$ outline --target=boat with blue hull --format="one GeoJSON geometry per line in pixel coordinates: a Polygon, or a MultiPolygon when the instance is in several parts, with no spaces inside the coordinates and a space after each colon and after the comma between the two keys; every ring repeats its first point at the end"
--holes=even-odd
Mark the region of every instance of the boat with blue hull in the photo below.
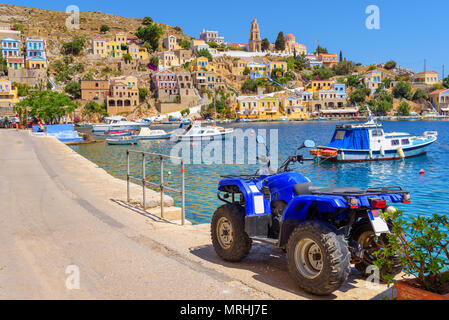
{"type": "Polygon", "coordinates": [[[434,131],[425,132],[422,136],[413,136],[407,133],[395,132],[385,133],[382,125],[377,123],[371,119],[369,122],[362,124],[350,124],[340,125],[336,127],[333,137],[329,145],[325,147],[319,147],[310,151],[311,155],[319,159],[337,162],[350,162],[373,161],[396,160],[419,156],[427,153],[426,148],[437,140],[438,133],[434,131]]]}

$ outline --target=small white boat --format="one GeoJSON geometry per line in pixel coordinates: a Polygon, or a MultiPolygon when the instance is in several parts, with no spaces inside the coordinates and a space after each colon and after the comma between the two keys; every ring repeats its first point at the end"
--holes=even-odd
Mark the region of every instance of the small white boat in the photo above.
{"type": "Polygon", "coordinates": [[[224,139],[229,136],[232,135],[234,130],[231,128],[226,129],[221,127],[218,127],[214,125],[203,127],[202,128],[200,124],[196,123],[188,126],[184,132],[180,134],[175,134],[176,140],[203,140],[216,138],[218,137],[224,139]]]}
{"type": "Polygon", "coordinates": [[[136,137],[140,140],[162,139],[168,139],[171,137],[172,133],[168,133],[164,130],[150,130],[150,128],[144,127],[142,128],[141,128],[139,133],[136,137]]]}
{"type": "Polygon", "coordinates": [[[131,130],[135,131],[139,130],[143,126],[147,126],[148,124],[139,123],[135,122],[129,121],[124,117],[120,116],[116,116],[112,117],[105,117],[105,124],[93,125],[92,132],[95,133],[103,133],[109,131],[127,131],[131,130]]]}
{"type": "Polygon", "coordinates": [[[138,144],[138,138],[137,140],[136,136],[124,136],[126,137],[107,138],[106,141],[109,145],[131,145],[138,144]]]}
{"type": "Polygon", "coordinates": [[[289,118],[286,116],[282,116],[281,118],[280,116],[280,121],[289,121],[289,118]]]}

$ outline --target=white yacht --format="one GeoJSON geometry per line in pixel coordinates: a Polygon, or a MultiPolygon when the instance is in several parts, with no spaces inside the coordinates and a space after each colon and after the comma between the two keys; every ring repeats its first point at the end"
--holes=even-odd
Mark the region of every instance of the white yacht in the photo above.
{"type": "Polygon", "coordinates": [[[200,124],[197,123],[189,125],[184,132],[176,134],[175,135],[176,140],[202,140],[211,139],[219,137],[223,139],[233,134],[233,128],[228,128],[226,129],[222,127],[218,127],[214,125],[203,127],[202,128],[200,124]]]}
{"type": "Polygon", "coordinates": [[[139,132],[137,136],[136,135],[137,139],[142,140],[162,139],[168,139],[171,137],[172,133],[168,133],[164,130],[150,130],[150,128],[144,127],[142,127],[139,132]]]}
{"type": "Polygon", "coordinates": [[[93,125],[92,131],[95,133],[103,133],[107,131],[127,131],[131,130],[136,131],[140,129],[141,127],[147,125],[141,123],[129,121],[124,117],[120,116],[114,116],[112,117],[107,117],[105,118],[105,122],[106,123],[102,124],[93,125]]]}

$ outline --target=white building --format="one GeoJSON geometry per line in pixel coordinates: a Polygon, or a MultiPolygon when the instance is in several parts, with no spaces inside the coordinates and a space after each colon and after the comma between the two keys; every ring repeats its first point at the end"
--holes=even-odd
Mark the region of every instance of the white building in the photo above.
{"type": "Polygon", "coordinates": [[[211,42],[215,42],[218,44],[223,44],[224,42],[224,37],[218,35],[218,31],[211,31],[203,29],[201,33],[200,34],[200,39],[204,40],[206,43],[211,42]]]}

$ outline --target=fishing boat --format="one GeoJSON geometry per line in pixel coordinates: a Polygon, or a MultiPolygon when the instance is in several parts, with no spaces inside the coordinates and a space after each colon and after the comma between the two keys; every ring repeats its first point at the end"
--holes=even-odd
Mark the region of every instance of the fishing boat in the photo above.
{"type": "Polygon", "coordinates": [[[126,136],[122,137],[119,137],[107,138],[106,141],[108,145],[131,145],[138,144],[138,139],[135,137],[137,136],[126,136]]]}
{"type": "Polygon", "coordinates": [[[218,127],[214,125],[203,127],[198,123],[195,123],[188,126],[185,131],[179,134],[175,134],[176,140],[201,140],[221,138],[224,139],[229,136],[233,134],[233,128],[228,128],[226,129],[222,127],[218,127]]]}
{"type": "Polygon", "coordinates": [[[168,133],[164,130],[150,130],[149,128],[145,127],[140,129],[140,131],[136,137],[140,140],[162,139],[168,139],[171,137],[172,133],[168,133]]]}
{"type": "Polygon", "coordinates": [[[438,133],[434,131],[424,132],[423,136],[413,136],[407,133],[397,132],[385,133],[382,125],[375,122],[371,116],[369,122],[362,124],[348,124],[336,126],[335,132],[331,141],[327,147],[319,147],[310,151],[311,155],[319,159],[340,162],[378,161],[403,159],[423,155],[427,153],[426,148],[437,140],[438,133]]]}
{"type": "Polygon", "coordinates": [[[124,131],[131,130],[135,131],[139,130],[143,126],[148,126],[148,124],[141,123],[129,121],[124,117],[120,116],[115,116],[113,117],[106,117],[104,124],[93,125],[92,132],[95,133],[104,133],[108,131],[124,131]]]}
{"type": "Polygon", "coordinates": [[[132,130],[123,130],[119,131],[109,131],[105,132],[105,136],[110,137],[130,136],[134,134],[136,132],[132,130]]]}

